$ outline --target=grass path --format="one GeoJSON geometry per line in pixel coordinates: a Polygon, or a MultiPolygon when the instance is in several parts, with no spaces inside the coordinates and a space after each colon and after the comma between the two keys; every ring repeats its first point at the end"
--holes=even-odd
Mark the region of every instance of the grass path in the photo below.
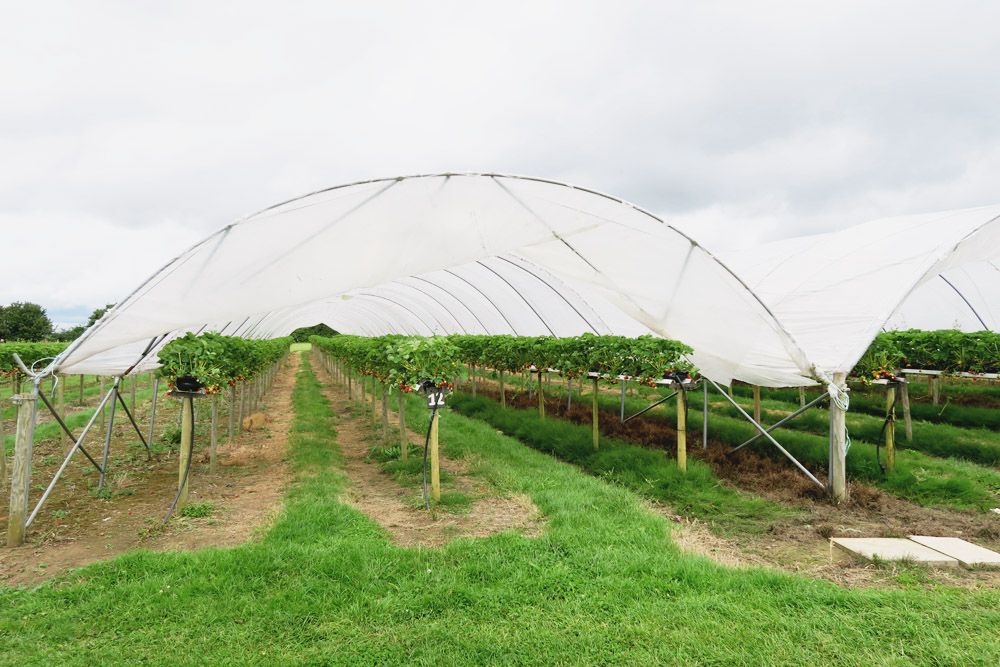
{"type": "MultiPolygon", "coordinates": [[[[304,362],[293,397],[295,416],[289,441],[297,478],[281,518],[263,539],[235,549],[174,553],[137,552],[81,570],[36,589],[0,589],[0,664],[184,663],[227,664],[764,664],[995,664],[1000,658],[1000,641],[990,629],[1000,624],[1000,595],[947,589],[846,591],[828,584],[762,570],[729,570],[681,552],[670,543],[666,522],[644,510],[635,494],[591,477],[496,433],[490,426],[445,412],[440,435],[451,456],[475,456],[480,472],[499,488],[528,494],[550,519],[546,534],[533,540],[509,533],[484,539],[456,541],[437,551],[395,548],[369,518],[337,500],[349,482],[340,470],[334,416],[314,374],[304,362]]],[[[407,404],[407,418],[416,431],[426,426],[427,414],[418,397],[407,404]]]]}

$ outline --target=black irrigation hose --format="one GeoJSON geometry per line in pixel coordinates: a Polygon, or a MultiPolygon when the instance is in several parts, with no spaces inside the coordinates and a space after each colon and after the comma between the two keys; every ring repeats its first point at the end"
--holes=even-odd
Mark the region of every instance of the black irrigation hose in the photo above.
{"type": "Polygon", "coordinates": [[[427,460],[430,437],[436,415],[437,409],[435,406],[432,410],[425,442],[423,461],[423,491],[426,509],[430,510],[427,488],[427,460]]]}
{"type": "MultiPolygon", "coordinates": [[[[884,440],[885,433],[891,417],[893,417],[895,409],[899,399],[899,391],[894,396],[893,402],[883,423],[879,437],[876,442],[876,460],[883,474],[887,474],[887,469],[880,456],[880,449],[884,440]]],[[[889,383],[902,384],[898,379],[892,379],[889,383]]]]}
{"type": "Polygon", "coordinates": [[[170,518],[175,509],[182,491],[185,487],[191,465],[191,461],[193,457],[193,446],[195,427],[194,429],[193,408],[193,397],[187,397],[192,415],[190,433],[190,444],[192,451],[188,453],[188,457],[181,483],[173,501],[161,525],[165,525],[170,518]]]}

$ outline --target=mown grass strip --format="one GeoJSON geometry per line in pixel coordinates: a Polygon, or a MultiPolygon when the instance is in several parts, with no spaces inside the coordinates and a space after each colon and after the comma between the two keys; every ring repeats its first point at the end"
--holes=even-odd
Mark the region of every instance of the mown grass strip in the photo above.
{"type": "Polygon", "coordinates": [[[794,511],[778,504],[744,494],[730,487],[723,486],[707,464],[694,460],[689,461],[686,474],[679,469],[675,460],[668,458],[665,452],[642,447],[613,438],[601,437],[599,451],[593,449],[592,428],[554,418],[540,419],[536,410],[504,408],[496,401],[488,397],[459,393],[450,398],[450,406],[465,416],[484,421],[533,448],[579,466],[585,471],[626,487],[646,497],[668,503],[681,514],[713,522],[725,532],[742,531],[763,532],[776,520],[793,515],[794,511]]]}
{"type": "MultiPolygon", "coordinates": [[[[610,485],[499,434],[490,425],[445,412],[440,439],[451,454],[467,453],[495,487],[529,495],[549,520],[543,537],[528,539],[509,533],[485,539],[458,540],[437,551],[395,548],[368,518],[337,500],[349,484],[337,467],[336,421],[307,367],[299,375],[289,447],[297,478],[281,517],[265,539],[230,550],[208,549],[187,553],[137,552],[80,570],[37,589],[0,588],[0,664],[191,664],[617,664],[805,664],[820,659],[847,664],[991,664],[1000,661],[1000,638],[982,630],[1000,624],[1000,594],[946,589],[845,591],[829,584],[761,569],[730,570],[682,553],[670,544],[664,520],[644,510],[638,496],[618,485],[610,485]]],[[[407,402],[407,416],[416,429],[426,426],[427,412],[419,398],[407,402]]]]}
{"type": "MultiPolygon", "coordinates": [[[[1000,461],[1000,434],[982,428],[973,430],[947,424],[913,421],[913,441],[906,441],[903,437],[901,410],[897,405],[896,449],[911,449],[942,458],[954,457],[990,466],[996,466],[1000,461]]],[[[856,413],[852,409],[847,416],[847,423],[852,439],[874,443],[879,441],[884,423],[884,415],[877,416],[856,413]]],[[[799,431],[825,436],[829,428],[829,413],[824,406],[809,410],[780,428],[786,430],[799,431]]],[[[762,400],[761,405],[765,425],[774,423],[796,409],[798,405],[771,400],[762,400]]],[[[714,402],[710,409],[711,413],[737,418],[741,415],[731,405],[714,402]]]]}
{"type": "MultiPolygon", "coordinates": [[[[847,457],[848,478],[862,479],[894,495],[923,505],[981,512],[1000,506],[1000,472],[966,461],[953,458],[943,459],[911,450],[897,452],[896,470],[889,474],[883,474],[876,460],[875,446],[852,434],[852,444],[847,457]]],[[[802,462],[825,468],[829,457],[829,436],[781,428],[774,434],[786,449],[802,462]]],[[[709,412],[709,434],[712,439],[734,446],[741,444],[756,434],[758,430],[741,417],[735,418],[720,414],[712,407],[709,412]]],[[[698,439],[703,418],[699,396],[691,395],[689,417],[689,438],[698,439]]],[[[650,404],[651,396],[626,397],[626,410],[629,415],[650,404]]],[[[673,413],[657,407],[638,419],[664,420],[672,424],[676,418],[673,413]]],[[[598,399],[602,410],[618,412],[621,398],[603,393],[598,399]]],[[[752,446],[777,458],[782,456],[774,447],[763,440],[752,446]]],[[[554,396],[566,396],[566,387],[553,385],[550,392],[554,396]]]]}

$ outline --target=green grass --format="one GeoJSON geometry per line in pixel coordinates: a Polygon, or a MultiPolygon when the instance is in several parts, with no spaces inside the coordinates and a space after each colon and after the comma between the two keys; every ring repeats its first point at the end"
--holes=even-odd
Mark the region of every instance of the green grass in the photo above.
{"type": "Polygon", "coordinates": [[[668,503],[681,514],[713,522],[724,532],[763,532],[776,520],[794,515],[794,511],[757,497],[753,497],[722,485],[709,466],[697,460],[689,459],[686,473],[680,470],[676,462],[661,451],[648,449],[613,438],[601,437],[599,451],[593,449],[592,430],[589,426],[574,424],[551,417],[542,421],[534,409],[503,409],[497,400],[458,392],[448,400],[452,408],[469,417],[482,420],[531,447],[577,465],[585,471],[626,487],[648,498],[668,503]]]}
{"type": "MultiPolygon", "coordinates": [[[[528,494],[548,521],[544,534],[535,540],[508,533],[485,539],[459,539],[439,550],[397,548],[367,517],[336,499],[347,489],[335,440],[336,421],[309,368],[302,369],[295,391],[290,447],[296,477],[280,519],[263,539],[231,550],[206,549],[188,553],[140,551],[85,568],[33,589],[0,588],[0,664],[107,664],[436,664],[740,664],[795,665],[821,661],[842,664],[995,664],[1000,658],[1000,639],[987,629],[1000,624],[1000,593],[922,586],[890,591],[845,591],[831,584],[760,569],[731,570],[680,552],[670,541],[665,520],[646,511],[637,495],[527,448],[488,425],[445,411],[441,426],[441,445],[452,455],[475,455],[479,470],[498,491],[528,494]]],[[[407,417],[417,431],[426,426],[427,414],[419,399],[407,401],[407,417]]]]}
{"type": "MultiPolygon", "coordinates": [[[[894,495],[923,505],[981,512],[1000,506],[1000,471],[954,458],[941,458],[910,450],[897,451],[895,471],[888,475],[882,473],[876,461],[875,446],[852,434],[852,444],[846,460],[849,478],[862,479],[894,495]]],[[[792,430],[783,428],[775,432],[775,438],[801,462],[826,467],[829,458],[828,413],[817,411],[823,430],[822,434],[792,430]]],[[[742,417],[732,417],[720,413],[713,406],[709,412],[709,433],[711,438],[735,446],[741,444],[757,433],[756,429],[742,417]]],[[[702,421],[701,396],[696,392],[689,397],[689,438],[699,439],[702,421]]],[[[658,393],[642,391],[639,396],[628,395],[626,399],[626,414],[631,414],[647,406],[658,393]]],[[[647,412],[642,418],[676,422],[672,405],[670,410],[660,407],[647,412]]],[[[621,398],[610,394],[601,394],[598,400],[602,409],[618,414],[621,398]]],[[[771,444],[762,439],[752,446],[777,458],[782,456],[771,444]]],[[[553,385],[549,393],[556,396],[566,396],[566,387],[553,385]]],[[[902,430],[900,426],[898,440],[902,442],[902,430]]]]}
{"type": "Polygon", "coordinates": [[[312,343],[304,342],[302,343],[292,343],[290,346],[290,351],[293,352],[311,351],[312,347],[312,343]]]}

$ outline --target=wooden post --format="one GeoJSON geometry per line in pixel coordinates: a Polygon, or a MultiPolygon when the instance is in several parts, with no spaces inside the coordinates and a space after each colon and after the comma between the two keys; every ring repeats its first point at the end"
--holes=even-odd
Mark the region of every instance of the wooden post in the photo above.
{"type": "Polygon", "coordinates": [[[804,408],[806,404],[805,389],[801,385],[798,389],[800,408],[804,408]]]}
{"type": "Polygon", "coordinates": [[[230,443],[232,442],[235,434],[234,428],[235,414],[235,384],[230,386],[228,425],[228,439],[230,443]]]}
{"type": "Polygon", "coordinates": [[[761,423],[760,389],[758,385],[753,385],[753,412],[754,420],[757,424],[761,423]]]}
{"type": "Polygon", "coordinates": [[[353,371],[350,369],[348,369],[347,374],[347,385],[348,399],[351,400],[353,399],[353,371]]]}
{"type": "Polygon", "coordinates": [[[932,405],[939,405],[940,385],[940,376],[930,376],[930,381],[929,383],[932,396],[932,405]]]}
{"type": "Polygon", "coordinates": [[[137,379],[134,375],[130,377],[130,405],[129,409],[131,414],[135,415],[136,391],[136,387],[137,379]]]}
{"type": "Polygon", "coordinates": [[[4,401],[0,400],[0,487],[7,483],[6,439],[6,438],[2,414],[2,409],[4,401]]]}
{"type": "Polygon", "coordinates": [[[408,462],[408,452],[409,440],[406,426],[405,407],[405,401],[404,392],[401,388],[398,393],[398,414],[400,434],[401,457],[401,461],[408,462]]]}
{"type": "Polygon", "coordinates": [[[735,398],[734,397],[733,390],[733,385],[732,381],[731,381],[728,387],[728,394],[731,399],[735,398]]]}
{"type": "Polygon", "coordinates": [[[500,389],[502,409],[506,409],[505,388],[505,376],[504,371],[501,370],[499,375],[500,389]]]}
{"type": "Polygon", "coordinates": [[[435,409],[432,413],[432,418],[430,430],[430,435],[429,452],[431,460],[431,494],[432,498],[435,502],[440,501],[440,470],[439,459],[438,436],[438,421],[439,417],[435,409]]]}
{"type": "Polygon", "coordinates": [[[887,401],[886,405],[887,419],[885,432],[886,444],[886,467],[889,472],[894,471],[895,459],[895,414],[894,405],[896,397],[896,386],[890,383],[887,387],[887,401]]]}
{"type": "Polygon", "coordinates": [[[382,411],[383,433],[383,441],[387,442],[389,437],[388,403],[388,386],[384,382],[382,385],[382,411]]]}
{"type": "Polygon", "coordinates": [[[359,388],[360,400],[361,415],[363,419],[365,413],[366,399],[366,391],[365,384],[363,376],[359,376],[359,380],[358,384],[359,388]]]}
{"type": "Polygon", "coordinates": [[[155,377],[153,380],[151,394],[151,401],[150,422],[147,442],[152,446],[155,423],[157,402],[158,398],[158,392],[159,378],[155,377]]]}
{"type": "Polygon", "coordinates": [[[476,366],[473,364],[471,367],[472,392],[474,398],[477,394],[476,371],[476,366]]]}
{"type": "Polygon", "coordinates": [[[544,420],[545,418],[545,407],[544,400],[543,383],[542,378],[541,371],[539,371],[538,378],[538,383],[537,389],[539,409],[539,414],[541,419],[544,420]]]}
{"type": "MultiPolygon", "coordinates": [[[[188,493],[189,479],[185,480],[184,474],[191,456],[192,446],[191,430],[193,421],[192,406],[193,400],[189,398],[182,398],[181,414],[182,412],[181,440],[179,456],[179,480],[178,485],[180,493],[178,498],[177,509],[181,508],[187,501],[188,493]]],[[[187,477],[190,478],[190,472],[187,477]]]]}
{"type": "Polygon", "coordinates": [[[246,392],[246,382],[240,382],[240,395],[238,419],[239,423],[237,428],[242,431],[245,414],[246,392]]]}
{"type": "Polygon", "coordinates": [[[213,393],[211,407],[211,424],[210,447],[210,474],[214,475],[217,471],[218,418],[218,395],[213,393]]]}
{"type": "Polygon", "coordinates": [[[908,386],[904,376],[904,381],[899,385],[900,396],[900,400],[902,404],[904,420],[905,437],[908,442],[912,441],[913,435],[908,386]]]}
{"type": "Polygon", "coordinates": [[[680,390],[677,394],[677,464],[681,471],[686,471],[686,419],[687,399],[685,390],[680,390]]]}
{"type": "MultiPolygon", "coordinates": [[[[64,386],[67,379],[60,379],[57,385],[57,409],[61,418],[65,421],[67,417],[65,407],[64,386]]],[[[64,431],[61,431],[61,437],[60,439],[64,456],[68,455],[75,444],[64,431]]]]}
{"type": "MultiPolygon", "coordinates": [[[[838,503],[847,500],[846,479],[846,412],[839,407],[836,400],[830,400],[831,420],[830,425],[831,431],[830,464],[830,489],[834,501],[838,503]]],[[[842,390],[846,387],[846,372],[835,372],[833,378],[834,385],[842,390]]]]}
{"type": "Polygon", "coordinates": [[[22,394],[11,397],[17,407],[16,421],[17,425],[12,472],[8,518],[7,546],[20,546],[24,542],[28,495],[30,479],[30,459],[34,429],[34,421],[37,398],[34,394],[22,394]]]}
{"type": "Polygon", "coordinates": [[[593,410],[592,424],[593,430],[593,444],[595,452],[599,449],[598,396],[598,379],[596,376],[593,380],[593,398],[592,396],[593,410]]]}
{"type": "Polygon", "coordinates": [[[81,374],[79,377],[80,381],[79,382],[79,386],[78,405],[82,407],[84,400],[84,391],[85,375],[81,374]]]}
{"type": "Polygon", "coordinates": [[[377,421],[376,410],[376,401],[378,397],[377,392],[376,378],[372,374],[371,383],[371,426],[374,427],[377,421]]]}

